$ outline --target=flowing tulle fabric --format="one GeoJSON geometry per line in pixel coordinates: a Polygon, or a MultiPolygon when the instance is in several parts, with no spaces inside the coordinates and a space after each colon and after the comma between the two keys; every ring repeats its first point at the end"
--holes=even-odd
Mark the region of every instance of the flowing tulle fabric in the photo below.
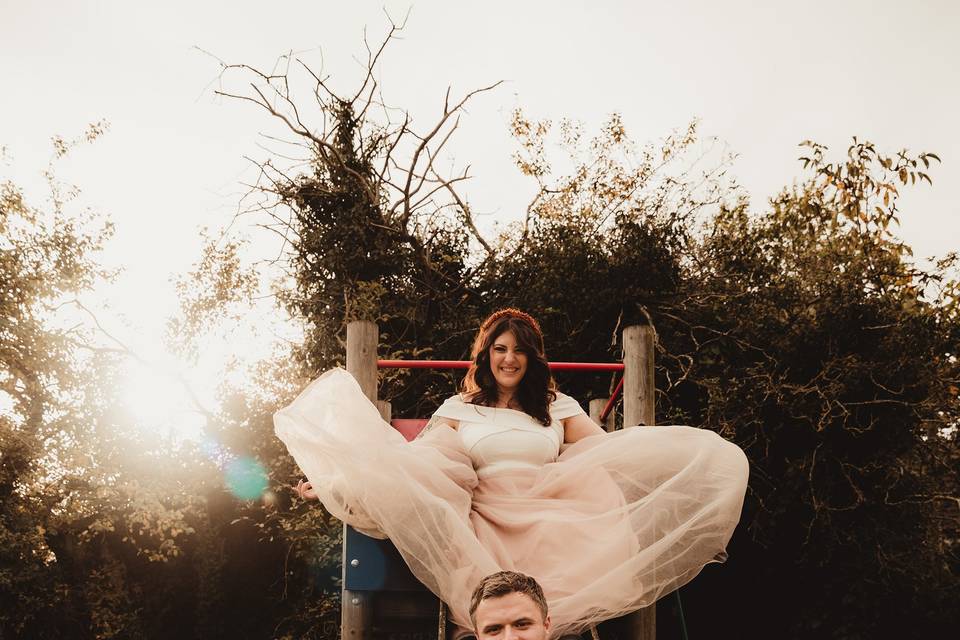
{"type": "Polygon", "coordinates": [[[508,568],[534,576],[545,589],[554,638],[648,605],[694,578],[706,563],[725,560],[724,549],[739,519],[749,470],[743,451],[711,431],[681,426],[641,427],[586,438],[568,447],[556,461],[539,468],[503,470],[479,479],[458,433],[443,424],[410,444],[383,420],[349,373],[335,368],[315,381],[289,406],[275,414],[275,429],[331,513],[368,535],[392,540],[417,577],[449,605],[454,622],[469,627],[468,607],[472,590],[485,575],[508,568]]]}

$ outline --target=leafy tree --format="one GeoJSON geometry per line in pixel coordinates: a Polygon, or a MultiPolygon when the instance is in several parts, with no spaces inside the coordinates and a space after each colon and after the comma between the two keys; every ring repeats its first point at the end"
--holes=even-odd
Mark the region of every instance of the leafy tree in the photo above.
{"type": "MultiPolygon", "coordinates": [[[[57,571],[54,539],[58,518],[49,512],[52,505],[33,489],[39,484],[64,482],[60,457],[67,464],[79,454],[62,445],[85,437],[84,417],[73,410],[76,398],[86,393],[86,376],[93,370],[75,359],[76,330],[58,327],[52,316],[72,293],[90,287],[101,274],[90,257],[110,234],[109,225],[89,233],[83,230],[84,224],[64,212],[75,193],[55,179],[52,164],[44,173],[50,190],[49,210],[32,207],[19,187],[7,179],[0,184],[0,362],[0,404],[0,550],[0,628],[16,634],[43,629],[55,612],[68,604],[69,577],[57,571]]],[[[55,159],[65,156],[73,143],[54,137],[55,159]]],[[[103,130],[103,124],[92,125],[84,137],[93,141],[103,130]]]]}
{"type": "Polygon", "coordinates": [[[771,626],[793,618],[791,633],[797,637],[832,634],[853,638],[883,635],[913,636],[919,619],[933,632],[956,625],[946,603],[956,598],[957,397],[956,392],[958,338],[955,255],[928,271],[910,262],[911,250],[894,236],[898,190],[925,173],[933,154],[885,156],[869,143],[854,140],[843,160],[828,163],[825,147],[807,142],[809,178],[771,201],[769,211],[751,217],[743,205],[724,209],[717,215],[697,253],[689,291],[680,308],[669,313],[679,324],[668,348],[689,358],[677,396],[685,398],[684,413],[706,426],[731,435],[746,447],[753,466],[747,525],[758,546],[746,560],[741,585],[759,599],[756,617],[771,626]],[[780,585],[775,602],[760,589],[749,589],[749,584],[780,585]],[[802,617],[793,613],[799,600],[807,601],[802,617]]]}
{"type": "MultiPolygon", "coordinates": [[[[832,634],[852,638],[886,634],[912,636],[918,619],[943,632],[955,625],[955,616],[943,614],[957,594],[957,302],[956,255],[925,271],[911,262],[911,250],[894,236],[899,188],[925,179],[934,154],[880,154],[872,144],[854,140],[844,160],[829,163],[824,146],[809,143],[808,178],[772,201],[769,210],[754,213],[734,189],[704,200],[720,207],[699,228],[667,208],[623,206],[638,190],[609,191],[583,167],[610,165],[603,157],[625,137],[614,118],[612,131],[591,144],[591,154],[568,176],[545,180],[546,161],[521,161],[521,168],[534,174],[548,200],[517,235],[523,247],[492,276],[488,289],[509,302],[519,301],[542,315],[564,357],[590,358],[616,347],[616,329],[631,322],[650,320],[658,331],[658,414],[660,423],[691,423],[720,432],[745,447],[754,469],[741,533],[735,538],[732,564],[718,581],[698,580],[691,587],[695,610],[716,634],[718,620],[732,620],[725,635],[745,636],[743,623],[793,638],[832,634]],[[612,211],[612,223],[604,227],[595,222],[597,211],[612,211]]],[[[521,126],[523,148],[541,153],[548,127],[521,126]]]]}
{"type": "Polygon", "coordinates": [[[57,180],[54,165],[80,143],[93,141],[105,131],[104,123],[96,123],[78,140],[53,139],[54,160],[45,172],[50,194],[45,206],[32,205],[21,188],[8,179],[0,184],[0,413],[0,634],[15,637],[139,637],[189,629],[194,619],[190,592],[179,587],[191,578],[191,537],[203,527],[200,496],[215,470],[196,450],[174,448],[171,443],[137,428],[119,396],[124,374],[122,364],[136,355],[104,331],[80,298],[111,276],[97,264],[97,253],[110,236],[113,228],[94,214],[76,211],[79,190],[57,180]]]}
{"type": "MultiPolygon", "coordinates": [[[[728,565],[709,568],[685,590],[691,632],[747,637],[915,637],[920,626],[942,633],[956,627],[957,549],[960,301],[956,254],[922,267],[896,235],[899,190],[930,178],[934,154],[886,153],[856,138],[845,155],[805,142],[804,173],[796,184],[760,207],[752,206],[728,175],[729,161],[691,125],[656,143],[637,146],[616,114],[589,138],[578,123],[534,121],[518,110],[511,121],[518,169],[530,179],[535,193],[519,220],[494,239],[479,233],[460,187],[469,172],[442,173],[437,168],[465,103],[446,96],[440,118],[423,130],[382,106],[375,67],[398,25],[378,48],[371,49],[366,72],[354,94],[333,93],[326,79],[291,58],[283,75],[224,63],[223,74],[252,80],[249,93],[223,93],[260,106],[302,145],[308,163],[283,170],[275,157],[262,163],[254,210],[283,243],[274,291],[278,307],[304,327],[304,339],[251,366],[248,385],[225,377],[219,409],[196,408],[207,417],[206,443],[173,443],[138,429],[118,398],[124,363],[137,355],[99,328],[79,296],[107,277],[95,259],[111,228],[68,208],[76,192],[47,173],[52,195],[48,206],[34,207],[9,180],[0,193],[0,634],[35,637],[249,636],[336,637],[340,523],[287,490],[300,474],[273,432],[271,415],[319,371],[342,362],[345,323],[371,319],[380,325],[382,356],[463,359],[478,321],[493,308],[516,304],[541,318],[553,359],[606,360],[619,357],[619,331],[628,324],[651,322],[658,334],[658,421],[712,428],[745,448],[752,463],[750,491],[728,565]],[[269,482],[246,497],[227,491],[235,474],[269,482]],[[304,80],[321,119],[310,123],[295,88],[304,80]],[[84,323],[65,322],[67,310],[82,314],[84,323]],[[555,134],[564,158],[553,156],[555,134]]],[[[242,320],[257,296],[260,275],[243,261],[243,246],[224,235],[208,238],[195,270],[179,279],[184,312],[169,321],[168,343],[182,358],[196,360],[208,335],[225,318],[242,320]]],[[[457,384],[452,374],[393,372],[382,377],[381,396],[392,400],[394,415],[425,415],[457,384]]],[[[561,386],[581,400],[607,395],[615,379],[568,375],[561,386]]],[[[56,138],[55,155],[64,156],[74,143],[56,138]]]]}
{"type": "MultiPolygon", "coordinates": [[[[223,69],[255,74],[254,94],[233,96],[254,102],[284,123],[309,151],[311,171],[291,176],[264,162],[260,188],[289,250],[284,266],[291,286],[279,289],[278,298],[307,328],[306,340],[293,354],[306,378],[341,361],[345,322],[360,317],[380,324],[383,356],[464,358],[476,322],[495,307],[516,304],[541,317],[552,358],[602,360],[618,357],[618,330],[631,323],[651,322],[658,332],[658,416],[661,423],[684,422],[715,430],[744,446],[752,463],[751,487],[730,566],[709,570],[688,589],[698,620],[731,620],[727,635],[821,636],[912,635],[915,619],[943,631],[956,622],[946,604],[957,597],[957,257],[948,256],[932,268],[920,268],[895,234],[899,189],[926,179],[933,154],[884,154],[856,138],[843,159],[831,160],[824,146],[806,142],[805,177],[757,211],[726,174],[729,160],[698,139],[695,123],[654,145],[637,148],[616,115],[588,142],[576,122],[536,122],[517,111],[510,126],[518,142],[517,166],[537,187],[523,218],[495,240],[484,239],[471,222],[469,204],[438,175],[431,189],[449,196],[444,202],[408,197],[404,185],[429,183],[435,150],[418,159],[455,110],[445,107],[440,125],[405,148],[408,121],[394,125],[370,119],[371,72],[355,96],[340,98],[309,70],[328,129],[301,123],[289,79],[226,64],[223,69]],[[554,130],[568,159],[558,165],[548,153],[554,130]]],[[[382,380],[381,397],[392,399],[394,415],[424,415],[452,390],[455,381],[446,375],[390,373],[382,380]]],[[[299,504],[280,507],[268,525],[308,565],[299,504]]],[[[569,376],[561,384],[581,400],[608,394],[612,380],[569,376]]],[[[273,448],[273,474],[283,484],[297,477],[291,461],[273,448]]],[[[327,561],[333,558],[336,523],[318,523],[327,561]]],[[[270,450],[268,399],[262,399],[260,450],[270,450]]],[[[309,615],[302,602],[288,620],[290,629],[305,629],[309,615]]],[[[369,61],[372,70],[383,47],[369,61]]]]}

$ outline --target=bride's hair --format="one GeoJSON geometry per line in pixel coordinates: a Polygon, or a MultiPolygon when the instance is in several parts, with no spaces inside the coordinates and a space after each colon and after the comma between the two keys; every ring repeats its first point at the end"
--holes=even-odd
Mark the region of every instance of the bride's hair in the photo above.
{"type": "Polygon", "coordinates": [[[527,369],[519,384],[515,397],[523,411],[545,426],[550,426],[549,405],[557,398],[556,387],[545,356],[543,336],[538,323],[533,317],[517,309],[507,308],[495,312],[482,323],[475,339],[472,351],[472,363],[463,381],[463,389],[469,403],[485,406],[495,406],[499,398],[498,387],[490,366],[490,348],[498,337],[509,330],[516,337],[517,347],[527,353],[527,369]]]}

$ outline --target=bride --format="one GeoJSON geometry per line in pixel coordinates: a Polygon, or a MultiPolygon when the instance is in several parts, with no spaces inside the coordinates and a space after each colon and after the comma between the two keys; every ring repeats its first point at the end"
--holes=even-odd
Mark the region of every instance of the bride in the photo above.
{"type": "Polygon", "coordinates": [[[385,422],[351,376],[339,368],[329,371],[309,385],[292,404],[275,414],[276,431],[308,478],[296,487],[302,497],[318,498],[331,513],[366,534],[391,540],[419,579],[449,606],[454,623],[469,628],[468,606],[472,590],[485,575],[506,569],[531,575],[543,586],[552,619],[551,636],[558,637],[649,605],[694,578],[706,563],[725,560],[724,550],[739,519],[748,477],[747,460],[740,448],[711,431],[683,426],[641,427],[606,433],[595,424],[574,400],[558,391],[550,373],[538,322],[517,309],[504,309],[488,317],[478,330],[462,392],[447,399],[411,444],[385,422]]]}

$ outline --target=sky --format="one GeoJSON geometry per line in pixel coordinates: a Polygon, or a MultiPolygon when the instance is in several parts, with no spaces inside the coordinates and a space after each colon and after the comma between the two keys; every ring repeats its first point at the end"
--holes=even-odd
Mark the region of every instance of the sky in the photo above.
{"type": "MultiPolygon", "coordinates": [[[[908,190],[901,201],[902,235],[919,256],[940,256],[960,246],[960,131],[955,114],[960,113],[960,4],[951,0],[758,2],[703,0],[667,2],[462,2],[437,0],[409,2],[250,1],[146,2],[77,0],[38,2],[0,0],[0,72],[4,87],[0,121],[0,174],[30,187],[49,159],[51,135],[77,136],[89,122],[106,119],[111,131],[95,144],[78,149],[60,168],[61,177],[82,187],[82,204],[110,217],[117,229],[103,259],[125,270],[108,292],[110,326],[144,351],[157,343],[166,318],[177,310],[171,276],[185,272],[198,257],[200,227],[220,228],[231,220],[254,170],[249,158],[266,159],[262,135],[281,131],[254,106],[216,96],[213,90],[243,88],[219,82],[219,59],[268,69],[289,50],[329,75],[333,86],[347,92],[361,80],[364,27],[371,42],[379,42],[389,25],[385,13],[408,24],[384,56],[379,77],[386,102],[407,109],[421,127],[437,119],[448,85],[454,96],[503,79],[503,85],[474,99],[449,149],[459,165],[471,164],[472,180],[462,188],[486,230],[520,216],[536,186],[515,169],[507,123],[518,105],[534,118],[573,118],[593,132],[612,111],[621,113],[628,132],[638,142],[657,140],[698,117],[702,136],[715,136],[737,156],[731,171],[757,208],[800,175],[798,142],[810,138],[842,153],[853,135],[875,142],[882,151],[935,151],[944,161],[931,172],[935,185],[908,190]]],[[[256,229],[236,229],[258,239],[256,229]]]]}

